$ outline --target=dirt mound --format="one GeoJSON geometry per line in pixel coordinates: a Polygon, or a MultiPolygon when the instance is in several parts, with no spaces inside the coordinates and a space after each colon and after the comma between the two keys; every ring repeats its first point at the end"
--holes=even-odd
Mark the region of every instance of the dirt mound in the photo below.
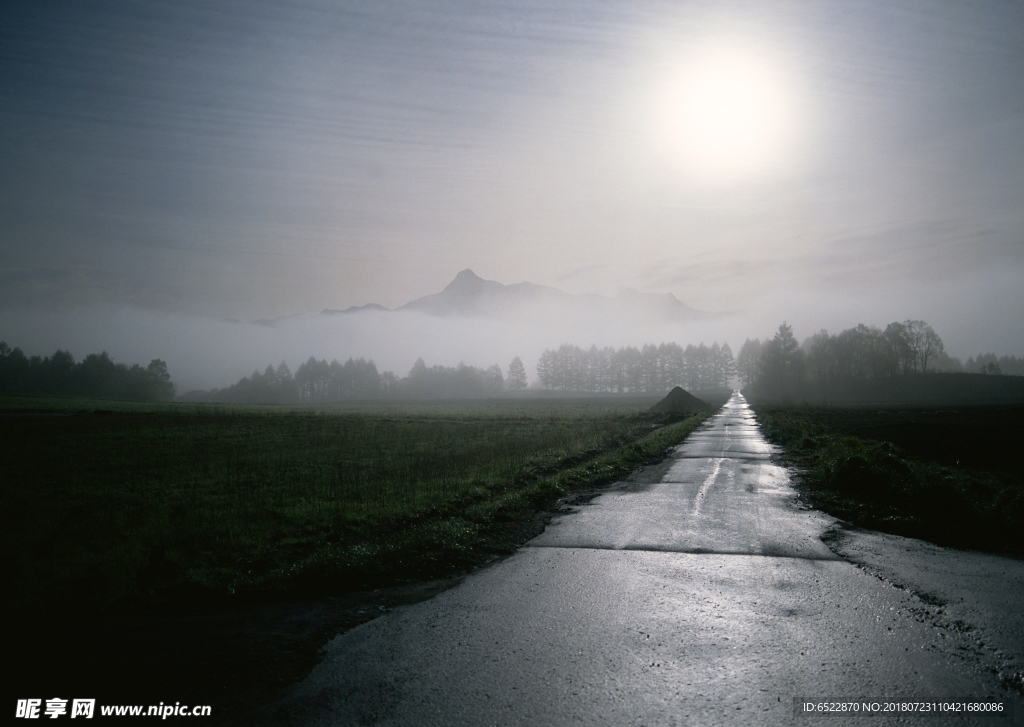
{"type": "Polygon", "coordinates": [[[651,412],[662,413],[677,413],[703,411],[709,409],[708,404],[681,388],[677,386],[669,392],[667,396],[650,409],[651,412]]]}

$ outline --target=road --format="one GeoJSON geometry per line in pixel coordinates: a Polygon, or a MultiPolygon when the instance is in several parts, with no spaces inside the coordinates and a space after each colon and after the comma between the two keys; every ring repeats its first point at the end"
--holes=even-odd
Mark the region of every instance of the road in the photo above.
{"type": "Polygon", "coordinates": [[[1019,674],[1024,612],[1024,572],[1019,561],[950,551],[892,536],[839,532],[824,514],[798,508],[786,469],[771,462],[772,448],[764,439],[745,400],[738,393],[661,465],[643,471],[560,519],[512,557],[469,577],[459,586],[425,602],[397,610],[339,636],[328,645],[324,661],[284,700],[264,715],[267,723],[358,725],[557,725],[1022,724],[1019,697],[1002,682],[1019,674]],[[884,711],[913,702],[933,706],[959,702],[1002,704],[1002,714],[884,711]],[[802,711],[804,703],[856,704],[861,711],[841,714],[802,711]]]}

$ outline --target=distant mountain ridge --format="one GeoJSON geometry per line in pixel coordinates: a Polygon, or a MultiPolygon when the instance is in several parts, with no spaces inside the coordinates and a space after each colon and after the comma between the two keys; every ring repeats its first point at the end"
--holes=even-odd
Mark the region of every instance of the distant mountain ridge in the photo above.
{"type": "Polygon", "coordinates": [[[557,289],[526,282],[508,285],[480,278],[471,269],[465,269],[458,274],[454,280],[439,293],[426,295],[401,306],[396,310],[408,310],[424,312],[436,316],[487,316],[500,315],[521,307],[557,303],[569,303],[573,297],[557,289]]]}
{"type": "Polygon", "coordinates": [[[371,303],[361,306],[352,306],[344,310],[328,309],[321,310],[321,315],[347,314],[360,312],[369,310],[384,311],[390,311],[390,309],[378,304],[371,303]]]}
{"type": "MultiPolygon", "coordinates": [[[[717,315],[695,309],[678,300],[673,294],[644,293],[631,289],[625,290],[612,297],[597,295],[573,295],[553,287],[524,282],[507,285],[495,281],[483,279],[467,268],[461,272],[440,292],[423,296],[392,310],[375,303],[350,307],[344,310],[324,309],[320,315],[351,315],[369,311],[388,312],[415,311],[438,317],[474,317],[497,318],[523,317],[540,314],[556,314],[560,309],[599,316],[654,319],[664,321],[686,322],[713,318],[717,315]]],[[[264,325],[270,322],[260,321],[264,325]]]]}

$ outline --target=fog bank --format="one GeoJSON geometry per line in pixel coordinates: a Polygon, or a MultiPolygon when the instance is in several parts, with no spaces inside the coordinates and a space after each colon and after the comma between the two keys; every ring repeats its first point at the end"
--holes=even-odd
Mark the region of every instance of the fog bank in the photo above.
{"type": "Polygon", "coordinates": [[[368,312],[332,315],[304,314],[282,319],[270,326],[193,317],[128,308],[95,307],[61,311],[21,308],[0,308],[0,339],[30,355],[49,355],[59,348],[69,350],[77,359],[104,350],[117,362],[145,364],[156,357],[165,360],[179,391],[224,387],[257,370],[286,361],[293,370],[310,356],[320,359],[370,358],[378,367],[404,377],[420,356],[429,365],[456,366],[459,362],[483,368],[497,363],[505,373],[515,355],[523,359],[530,382],[536,381],[535,364],[543,351],[567,343],[583,348],[637,346],[673,341],[683,345],[727,341],[736,354],[746,337],[770,338],[783,320],[789,321],[800,341],[823,328],[836,332],[863,323],[884,328],[887,323],[911,318],[927,320],[944,340],[948,354],[962,359],[988,351],[1003,355],[1024,355],[1021,296],[1011,273],[988,288],[987,297],[964,298],[958,287],[909,286],[899,295],[901,305],[893,306],[890,296],[845,298],[840,295],[790,290],[763,297],[757,306],[708,320],[679,322],[611,318],[557,310],[506,319],[441,317],[411,312],[368,312]]]}

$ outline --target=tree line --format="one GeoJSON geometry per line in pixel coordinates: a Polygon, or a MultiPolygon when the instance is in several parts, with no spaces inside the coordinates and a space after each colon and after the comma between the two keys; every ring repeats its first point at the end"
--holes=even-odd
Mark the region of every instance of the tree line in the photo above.
{"type": "MultiPolygon", "coordinates": [[[[675,342],[620,348],[591,346],[588,350],[569,344],[544,351],[537,363],[537,386],[549,391],[572,393],[662,393],[677,385],[696,392],[731,386],[735,377],[753,394],[772,397],[801,396],[810,388],[834,391],[852,382],[942,371],[999,375],[1024,375],[1024,358],[982,354],[963,363],[947,355],[941,337],[923,320],[890,323],[884,330],[862,324],[834,335],[823,330],[798,343],[791,326],[784,322],[771,340],[747,339],[735,359],[728,343],[682,347],[675,342]]],[[[500,366],[428,366],[420,357],[405,377],[379,371],[372,360],[349,358],[345,363],[310,358],[293,373],[285,362],[259,370],[223,389],[187,392],[182,399],[231,403],[323,403],[376,399],[483,398],[524,391],[529,384],[522,360],[517,355],[504,374],[500,366]]],[[[0,340],[0,393],[48,396],[90,396],[136,400],[170,400],[176,391],[164,361],[155,358],[146,366],[114,363],[106,352],[90,354],[77,363],[69,351],[59,350],[49,357],[29,356],[0,340]]]]}
{"type": "Polygon", "coordinates": [[[964,364],[947,354],[942,339],[929,324],[919,319],[891,323],[883,329],[862,324],[836,334],[823,330],[798,343],[791,326],[784,322],[773,337],[763,342],[756,338],[745,341],[737,357],[737,374],[743,386],[756,395],[775,397],[794,397],[806,394],[808,390],[833,391],[841,390],[854,382],[939,372],[950,373],[1024,373],[1024,360],[1008,357],[997,359],[994,354],[983,355],[964,364]]]}
{"type": "Polygon", "coordinates": [[[262,373],[257,370],[230,386],[206,392],[189,392],[186,396],[191,400],[231,403],[334,403],[354,400],[439,398],[446,399],[481,398],[500,395],[506,391],[519,391],[525,389],[527,384],[525,369],[519,357],[513,358],[507,380],[498,364],[483,369],[463,364],[453,367],[427,366],[422,358],[418,359],[406,377],[400,378],[390,371],[379,372],[373,360],[351,358],[343,363],[311,357],[292,373],[286,363],[267,367],[262,373]]]}
{"type": "Polygon", "coordinates": [[[1007,375],[1024,376],[1024,357],[1008,356],[997,357],[995,353],[980,354],[976,357],[969,357],[963,364],[963,371],[969,373],[976,373],[992,375],[1007,375]]]}
{"type": "Polygon", "coordinates": [[[112,361],[107,352],[89,354],[78,363],[68,350],[59,350],[47,357],[26,356],[20,348],[11,348],[5,341],[0,341],[0,393],[41,396],[82,396],[119,399],[156,401],[174,399],[175,387],[168,372],[166,362],[155,358],[145,367],[138,364],[128,365],[112,361]]]}
{"type": "Polygon", "coordinates": [[[735,373],[735,362],[729,343],[681,347],[677,342],[646,344],[640,349],[630,346],[617,349],[611,347],[583,349],[575,345],[563,344],[557,349],[544,351],[537,365],[539,383],[546,389],[567,392],[612,393],[663,393],[678,385],[686,389],[700,391],[728,387],[735,373]]]}
{"type": "MultiPolygon", "coordinates": [[[[344,362],[321,360],[311,357],[292,373],[286,362],[253,373],[230,386],[205,392],[189,392],[182,397],[189,400],[230,403],[323,403],[380,399],[459,399],[492,397],[524,391],[529,384],[523,360],[517,356],[510,362],[506,375],[498,364],[480,368],[461,363],[457,366],[429,366],[420,357],[405,377],[399,377],[390,371],[379,372],[372,360],[351,358],[344,362]]],[[[538,386],[550,391],[571,393],[663,393],[677,385],[693,390],[706,390],[728,386],[736,371],[730,345],[716,343],[710,346],[702,344],[683,347],[676,343],[619,348],[593,346],[588,350],[568,344],[544,352],[537,364],[538,386]]]]}

